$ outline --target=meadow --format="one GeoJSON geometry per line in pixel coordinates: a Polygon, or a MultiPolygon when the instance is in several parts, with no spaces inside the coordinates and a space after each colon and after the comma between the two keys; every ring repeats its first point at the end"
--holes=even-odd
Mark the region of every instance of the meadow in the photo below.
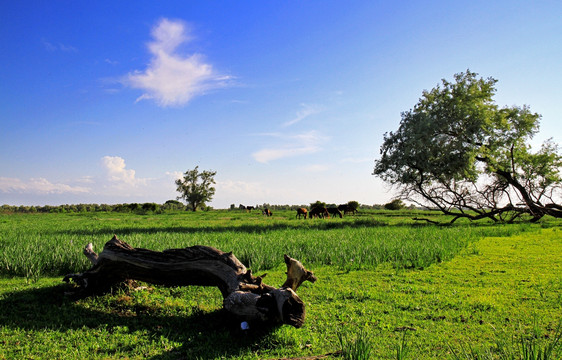
{"type": "Polygon", "coordinates": [[[562,309],[562,234],[559,221],[547,219],[538,224],[521,223],[508,225],[457,223],[453,226],[438,226],[412,220],[416,215],[445,222],[445,217],[433,212],[385,211],[366,211],[339,219],[295,219],[295,211],[279,211],[267,218],[256,212],[216,210],[207,212],[175,212],[139,215],[101,212],[68,214],[0,214],[0,359],[30,358],[107,359],[267,359],[317,356],[386,359],[543,359],[546,352],[553,360],[562,356],[560,345],[562,309]],[[269,285],[280,286],[284,279],[283,253],[298,259],[320,279],[315,284],[305,283],[297,292],[308,308],[304,328],[281,327],[243,331],[223,314],[221,293],[215,288],[189,287],[166,288],[148,285],[144,290],[120,288],[107,295],[74,301],[64,297],[65,285],[60,281],[65,274],[85,271],[90,267],[81,250],[90,241],[98,253],[114,234],[132,246],[160,250],[201,244],[232,252],[255,273],[269,273],[264,280],[269,285]]]}

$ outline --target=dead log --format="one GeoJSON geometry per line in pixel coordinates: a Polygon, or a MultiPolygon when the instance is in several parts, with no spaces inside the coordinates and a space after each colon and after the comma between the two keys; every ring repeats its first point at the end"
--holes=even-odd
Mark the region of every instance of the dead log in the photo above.
{"type": "Polygon", "coordinates": [[[94,251],[91,243],[84,248],[84,253],[94,266],[81,274],[69,274],[64,277],[64,281],[74,283],[74,288],[66,294],[75,298],[79,298],[106,293],[114,286],[128,280],[137,280],[159,285],[172,286],[186,286],[193,285],[218,287],[223,297],[223,306],[227,311],[243,321],[273,324],[288,324],[298,328],[303,325],[305,317],[305,305],[295,292],[304,281],[316,282],[316,278],[313,273],[305,269],[300,262],[286,255],[284,259],[287,267],[287,279],[281,287],[277,288],[264,284],[262,280],[265,275],[256,277],[231,252],[227,253],[212,247],[199,245],[180,249],[170,249],[160,252],[139,248],[134,248],[114,236],[111,240],[107,242],[99,256],[94,251]]]}

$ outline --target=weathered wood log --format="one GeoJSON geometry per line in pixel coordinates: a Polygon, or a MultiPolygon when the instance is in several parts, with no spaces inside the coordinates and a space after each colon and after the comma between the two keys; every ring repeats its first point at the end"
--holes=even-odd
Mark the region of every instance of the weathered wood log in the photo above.
{"type": "Polygon", "coordinates": [[[160,252],[139,248],[134,248],[114,236],[111,240],[107,242],[99,255],[94,252],[92,244],[88,244],[83,251],[94,267],[80,274],[67,274],[63,280],[67,282],[73,281],[75,287],[66,294],[78,298],[106,293],[115,285],[128,280],[137,280],[165,286],[186,286],[193,285],[218,287],[223,297],[223,305],[225,309],[243,321],[260,322],[271,324],[285,323],[299,328],[303,325],[305,317],[305,305],[295,292],[304,281],[316,282],[316,278],[313,273],[305,269],[300,262],[286,255],[284,259],[287,266],[287,279],[281,288],[277,288],[264,284],[262,280],[265,275],[256,277],[231,252],[227,253],[212,247],[198,245],[181,249],[170,249],[160,252]]]}

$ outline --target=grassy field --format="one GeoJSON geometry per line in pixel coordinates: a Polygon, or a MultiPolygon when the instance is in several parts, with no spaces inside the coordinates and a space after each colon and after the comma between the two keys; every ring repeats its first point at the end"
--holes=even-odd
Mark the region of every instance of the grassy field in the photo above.
{"type": "MultiPolygon", "coordinates": [[[[375,359],[532,359],[524,354],[555,348],[550,358],[562,358],[559,342],[562,313],[562,233],[559,222],[552,221],[531,225],[460,224],[444,227],[416,223],[410,218],[421,215],[404,212],[364,212],[357,216],[340,219],[296,220],[294,212],[276,212],[272,218],[238,211],[210,211],[212,212],[139,215],[109,213],[0,215],[0,359],[123,359],[216,359],[266,359],[313,356],[345,350],[343,355],[352,355],[353,349],[363,349],[361,353],[375,359]],[[242,331],[224,316],[221,294],[217,289],[196,287],[178,288],[150,287],[144,290],[118,289],[112,294],[73,302],[64,297],[63,274],[86,270],[90,266],[80,250],[90,241],[98,252],[114,234],[131,245],[158,250],[202,244],[233,252],[244,263],[256,272],[268,272],[265,282],[278,287],[284,280],[283,253],[302,261],[320,279],[315,284],[305,283],[297,292],[308,308],[304,328],[283,327],[242,331]]],[[[437,214],[427,213],[420,216],[440,218],[437,214]]]]}

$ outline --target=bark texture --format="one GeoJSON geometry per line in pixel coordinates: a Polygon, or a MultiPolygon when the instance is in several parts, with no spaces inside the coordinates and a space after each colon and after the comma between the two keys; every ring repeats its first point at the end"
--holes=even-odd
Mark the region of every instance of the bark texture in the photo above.
{"type": "Polygon", "coordinates": [[[226,310],[241,320],[274,324],[288,324],[298,328],[303,325],[305,318],[305,305],[295,292],[304,281],[316,282],[316,278],[313,273],[305,269],[299,261],[285,255],[284,259],[287,266],[287,279],[279,289],[263,283],[263,276],[254,276],[231,252],[227,253],[212,247],[199,245],[180,249],[170,249],[160,252],[133,247],[114,236],[111,240],[107,242],[99,256],[94,251],[91,243],[84,248],[84,255],[92,262],[93,267],[83,273],[65,275],[64,281],[74,283],[74,287],[66,294],[78,298],[107,293],[113,286],[128,280],[137,280],[165,286],[186,286],[193,285],[218,287],[223,297],[223,305],[226,310]]]}

